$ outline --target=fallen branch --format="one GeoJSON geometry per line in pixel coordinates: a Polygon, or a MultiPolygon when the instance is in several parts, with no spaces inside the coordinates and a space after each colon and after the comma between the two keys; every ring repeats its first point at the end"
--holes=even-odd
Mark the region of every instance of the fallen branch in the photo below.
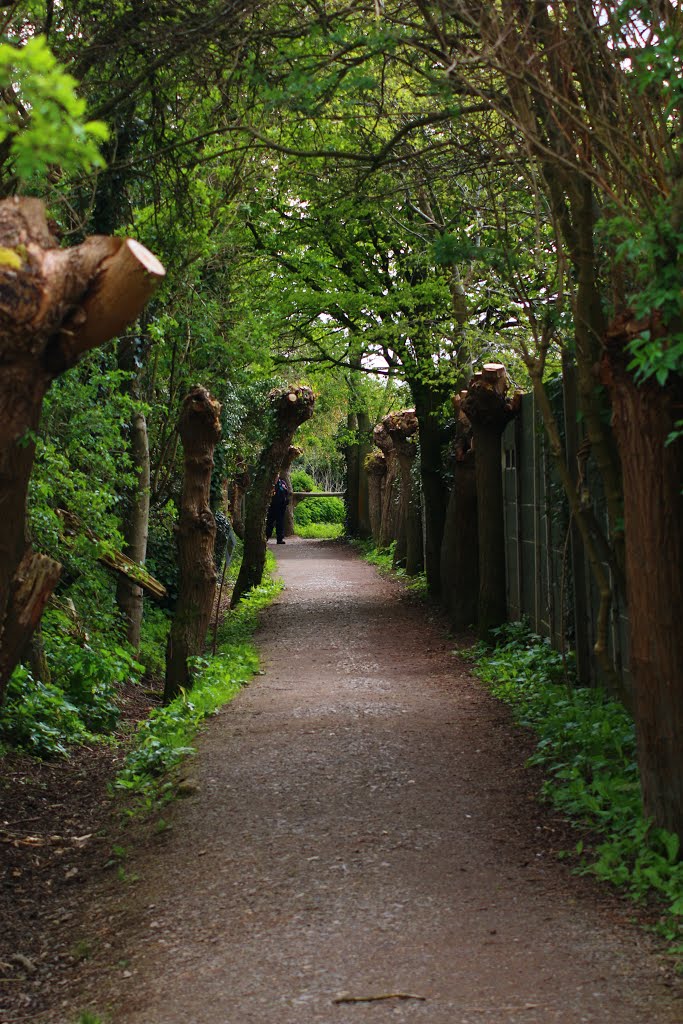
{"type": "Polygon", "coordinates": [[[386,993],[364,996],[356,996],[346,993],[340,993],[340,995],[333,999],[333,1004],[370,1002],[386,1000],[392,999],[426,1001],[428,997],[410,993],[396,992],[394,993],[386,993]]]}
{"type": "MultiPolygon", "coordinates": [[[[167,591],[164,585],[154,578],[144,567],[116,549],[112,549],[99,555],[98,560],[109,569],[130,580],[157,600],[164,599],[167,595],[167,591]]],[[[67,534],[74,534],[80,531],[84,533],[86,537],[94,543],[99,543],[99,538],[92,530],[84,526],[78,516],[65,510],[58,509],[57,513],[64,523],[67,534]]]]}

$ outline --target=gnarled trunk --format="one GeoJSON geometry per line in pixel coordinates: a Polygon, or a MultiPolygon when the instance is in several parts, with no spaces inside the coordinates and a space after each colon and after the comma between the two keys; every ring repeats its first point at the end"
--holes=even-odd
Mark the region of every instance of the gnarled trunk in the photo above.
{"type": "Polygon", "coordinates": [[[188,659],[201,653],[208,629],[215,594],[216,572],[214,559],[215,519],[210,507],[210,490],[214,448],[220,436],[220,406],[204,388],[196,387],[184,400],[179,420],[179,432],[184,452],[184,474],[177,536],[178,558],[180,571],[179,590],[168,644],[164,698],[167,703],[183,689],[191,688],[192,678],[188,659]]]}

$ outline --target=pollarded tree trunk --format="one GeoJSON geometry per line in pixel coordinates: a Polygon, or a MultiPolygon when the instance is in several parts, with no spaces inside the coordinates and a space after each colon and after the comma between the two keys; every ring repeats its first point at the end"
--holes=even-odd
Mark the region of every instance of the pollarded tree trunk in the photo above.
{"type": "Polygon", "coordinates": [[[270,397],[272,421],[267,442],[262,451],[252,484],[247,495],[243,559],[232,597],[233,608],[245,593],[261,583],[265,562],[266,544],[265,523],[272,490],[297,428],[313,415],[314,397],[312,390],[304,385],[272,390],[270,397]]]}
{"type": "Polygon", "coordinates": [[[368,498],[370,522],[373,541],[378,548],[381,528],[383,488],[387,470],[384,454],[377,450],[370,453],[365,460],[365,470],[368,480],[368,498]]]}
{"type": "MultiPolygon", "coordinates": [[[[381,520],[377,546],[380,550],[388,548],[393,541],[398,539],[401,519],[400,510],[400,485],[398,461],[392,440],[384,424],[380,423],[374,428],[373,439],[384,455],[386,467],[382,497],[381,520]]],[[[403,545],[405,549],[405,540],[403,545]]]]}
{"type": "Polygon", "coordinates": [[[214,450],[221,433],[220,406],[203,387],[195,387],[183,402],[178,427],[184,451],[184,474],[177,537],[178,558],[180,573],[178,596],[168,643],[164,699],[167,704],[183,689],[191,688],[192,677],[188,659],[202,652],[210,620],[215,595],[216,569],[214,559],[216,524],[210,505],[210,490],[214,450]]]}
{"type": "MultiPolygon", "coordinates": [[[[146,558],[149,524],[150,496],[150,453],[146,418],[140,410],[133,414],[131,425],[131,453],[135,477],[135,487],[125,525],[126,548],[124,553],[139,565],[144,565],[146,558]]],[[[134,648],[139,648],[143,608],[143,590],[132,581],[120,575],[117,587],[117,603],[126,621],[127,639],[134,648]]]]}
{"type": "Polygon", "coordinates": [[[43,398],[53,380],[74,365],[84,353],[117,335],[126,325],[137,318],[165,271],[151,253],[130,239],[94,237],[71,249],[59,249],[39,199],[14,197],[0,202],[0,506],[4,523],[0,535],[0,702],[8,680],[39,619],[60,573],[59,563],[30,551],[26,535],[26,495],[35,452],[33,437],[38,428],[43,398]]]}
{"type": "MultiPolygon", "coordinates": [[[[293,490],[291,478],[291,468],[293,463],[302,453],[302,449],[295,446],[290,446],[283,464],[280,469],[279,475],[285,480],[291,496],[293,490]]],[[[295,533],[293,516],[294,506],[293,500],[290,499],[285,511],[284,532],[286,537],[291,537],[295,533]]]]}
{"type": "MultiPolygon", "coordinates": [[[[645,814],[654,818],[656,824],[677,834],[683,843],[683,630],[680,622],[683,605],[683,439],[667,444],[667,439],[680,415],[683,401],[683,379],[672,375],[665,389],[649,382],[636,386],[626,367],[625,345],[644,327],[625,317],[609,330],[606,379],[613,403],[613,425],[623,465],[626,573],[630,636],[630,661],[641,783],[645,814]]],[[[649,324],[651,336],[663,335],[661,324],[649,324]]]]}
{"type": "Polygon", "coordinates": [[[459,411],[456,437],[454,447],[453,482],[447,510],[441,550],[441,599],[454,629],[460,631],[477,623],[479,592],[478,520],[476,476],[474,454],[471,448],[471,427],[465,415],[459,411]]]}
{"type": "Polygon", "coordinates": [[[413,481],[413,465],[417,452],[416,446],[413,440],[418,430],[418,424],[414,409],[395,413],[389,413],[382,421],[392,440],[398,461],[401,481],[401,502],[404,516],[406,544],[405,561],[405,570],[408,575],[417,575],[423,568],[422,532],[419,501],[413,481]]]}
{"type": "Polygon", "coordinates": [[[507,618],[503,490],[501,458],[501,436],[506,425],[517,412],[520,405],[516,399],[511,402],[506,399],[508,384],[506,371],[500,363],[485,364],[482,372],[474,376],[460,405],[472,425],[474,442],[478,514],[479,566],[478,635],[489,643],[492,630],[501,625],[507,618]]]}

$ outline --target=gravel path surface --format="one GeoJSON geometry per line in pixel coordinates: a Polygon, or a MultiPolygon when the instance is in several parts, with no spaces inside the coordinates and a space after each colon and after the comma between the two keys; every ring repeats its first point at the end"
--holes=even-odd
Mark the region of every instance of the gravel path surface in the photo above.
{"type": "Polygon", "coordinates": [[[341,545],[295,541],[277,549],[286,589],[265,615],[258,639],[266,673],[214,719],[204,732],[191,771],[198,789],[170,810],[173,827],[126,866],[141,875],[124,912],[112,910],[111,925],[126,937],[129,955],[114,968],[104,989],[115,1024],[422,1024],[667,1024],[683,1020],[683,1007],[648,937],[628,924],[629,907],[588,881],[574,879],[552,853],[565,829],[532,800],[536,783],[523,767],[528,740],[509,723],[508,714],[472,679],[430,614],[341,545]]]}

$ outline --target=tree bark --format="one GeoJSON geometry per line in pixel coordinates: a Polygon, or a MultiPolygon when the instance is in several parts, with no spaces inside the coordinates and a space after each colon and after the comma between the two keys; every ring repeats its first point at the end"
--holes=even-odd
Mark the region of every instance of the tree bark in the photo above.
{"type": "Polygon", "coordinates": [[[374,428],[373,439],[384,455],[386,467],[382,497],[381,521],[377,545],[380,550],[388,548],[392,542],[398,538],[400,526],[400,488],[399,471],[397,457],[391,438],[384,424],[380,423],[374,428]]]}
{"type": "Polygon", "coordinates": [[[184,400],[179,420],[179,431],[184,451],[184,474],[177,537],[178,558],[180,573],[178,596],[168,643],[164,700],[167,704],[183,689],[191,689],[192,675],[188,659],[201,653],[210,621],[215,592],[216,572],[213,554],[216,530],[215,519],[210,507],[210,490],[214,448],[220,436],[220,406],[204,388],[196,387],[184,400]]]}
{"type": "Polygon", "coordinates": [[[379,548],[379,539],[381,530],[382,510],[382,497],[387,468],[384,454],[380,451],[373,451],[365,458],[365,470],[368,480],[368,497],[370,524],[372,536],[375,546],[379,548]]]}
{"type": "Polygon", "coordinates": [[[270,396],[270,402],[272,419],[268,440],[262,451],[252,484],[247,495],[243,558],[231,601],[233,608],[245,593],[261,583],[265,562],[266,544],[265,523],[272,490],[297,428],[313,415],[314,395],[310,388],[302,386],[274,390],[270,396]]]}
{"type": "MultiPolygon", "coordinates": [[[[136,411],[131,420],[131,454],[134,470],[135,482],[124,530],[126,541],[125,554],[138,565],[144,565],[146,558],[149,523],[150,497],[150,454],[146,419],[142,411],[136,411]]],[[[139,648],[143,610],[143,588],[121,575],[117,587],[117,603],[125,619],[127,639],[135,649],[139,648]]]]}
{"type": "Polygon", "coordinates": [[[48,557],[28,550],[13,575],[11,593],[7,611],[3,625],[2,644],[0,648],[0,676],[5,688],[14,668],[28,644],[35,629],[38,625],[45,606],[59,578],[61,571],[61,564],[48,557]]]}
{"type": "Polygon", "coordinates": [[[413,465],[417,452],[415,443],[411,439],[417,434],[418,424],[414,410],[405,410],[401,412],[387,414],[382,422],[390,436],[398,459],[401,482],[401,502],[404,518],[406,543],[405,568],[407,575],[416,575],[423,569],[423,552],[421,519],[418,495],[413,482],[413,465]]]}
{"type": "Polygon", "coordinates": [[[478,519],[475,459],[471,446],[472,430],[466,416],[457,408],[457,396],[453,396],[458,414],[454,447],[453,480],[446,516],[441,551],[441,601],[455,630],[461,631],[477,623],[479,590],[478,519]]]}
{"type": "MultiPolygon", "coordinates": [[[[23,591],[17,573],[28,546],[26,535],[26,494],[34,457],[34,436],[38,428],[44,395],[53,379],[72,366],[89,349],[102,343],[137,317],[165,272],[157,259],[136,243],[118,238],[92,237],[73,249],[59,250],[40,200],[16,197],[0,202],[0,440],[0,498],[4,527],[0,535],[0,646],[4,651],[0,673],[0,702],[19,653],[11,635],[25,611],[12,605],[23,591]]],[[[56,578],[53,570],[43,576],[44,583],[56,578]]]]}
{"type": "MultiPolygon", "coordinates": [[[[610,328],[604,376],[611,393],[614,412],[614,429],[622,460],[624,483],[625,550],[630,636],[630,659],[641,784],[645,814],[654,818],[656,824],[677,834],[683,843],[683,633],[679,614],[683,605],[683,442],[680,438],[667,446],[667,438],[680,414],[683,397],[683,379],[673,376],[665,389],[649,381],[637,387],[626,369],[628,357],[622,348],[643,327],[624,317],[610,328]]],[[[651,336],[662,335],[661,325],[650,324],[651,336]]]]}
{"type": "Polygon", "coordinates": [[[233,529],[236,535],[242,540],[244,539],[244,522],[246,494],[251,482],[251,478],[243,459],[238,456],[236,471],[232,484],[229,508],[233,529]]]}
{"type": "Polygon", "coordinates": [[[420,476],[424,506],[425,530],[424,561],[428,590],[433,597],[438,597],[441,586],[440,576],[441,548],[446,513],[447,495],[443,480],[442,450],[443,436],[438,414],[442,402],[439,396],[429,388],[411,383],[411,389],[415,403],[415,410],[419,426],[420,452],[420,476]]]}
{"type": "Polygon", "coordinates": [[[478,516],[479,564],[478,636],[486,642],[491,642],[491,631],[507,620],[503,491],[501,459],[501,436],[506,425],[518,410],[518,403],[506,401],[507,377],[502,364],[488,364],[471,381],[461,407],[472,425],[474,442],[478,516]]]}

